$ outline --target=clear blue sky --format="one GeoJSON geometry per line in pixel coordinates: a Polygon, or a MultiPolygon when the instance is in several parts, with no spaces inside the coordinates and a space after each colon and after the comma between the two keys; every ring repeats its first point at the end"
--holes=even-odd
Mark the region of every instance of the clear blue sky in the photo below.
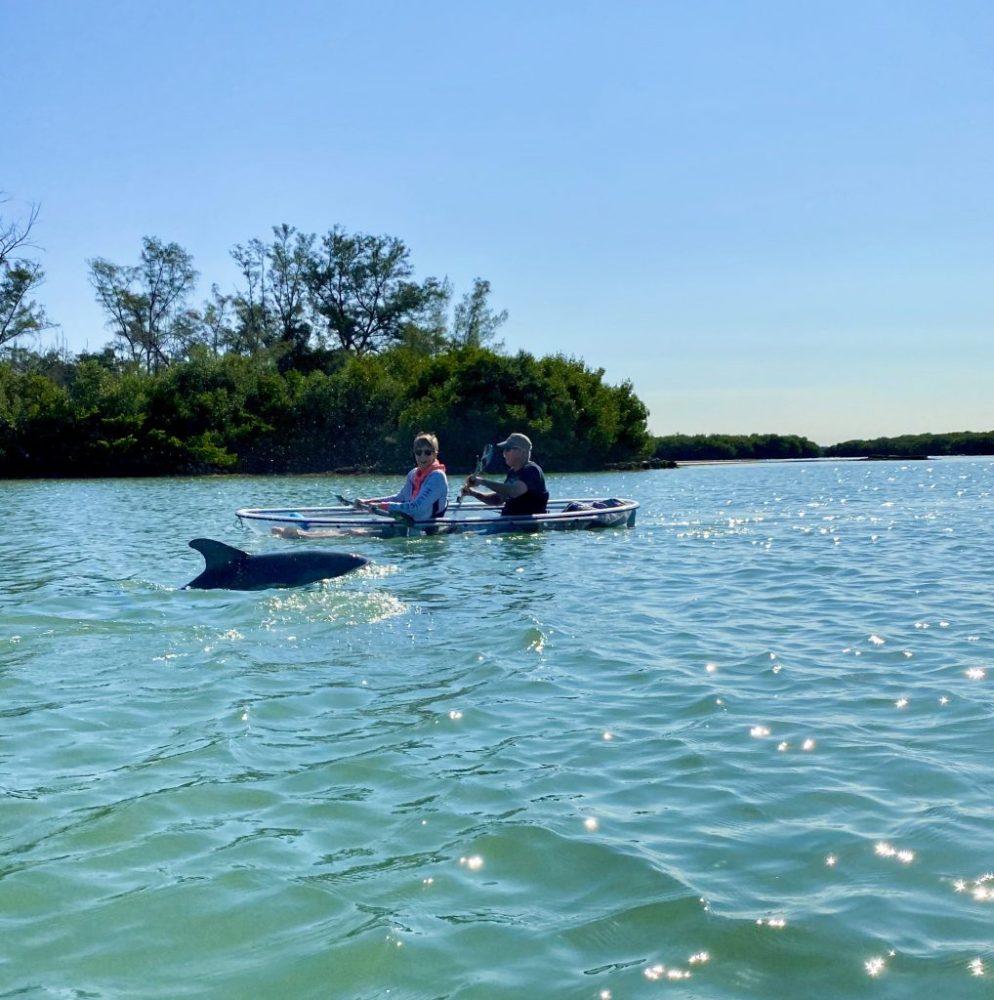
{"type": "Polygon", "coordinates": [[[654,433],[798,433],[825,444],[853,437],[994,427],[994,5],[987,0],[714,0],[592,3],[581,0],[364,0],[357,2],[286,0],[0,0],[6,87],[0,122],[0,188],[13,199],[1,209],[8,218],[42,206],[35,232],[47,278],[39,296],[69,349],[98,348],[110,340],[89,284],[87,258],[135,264],[145,234],[177,242],[193,254],[205,297],[212,281],[231,292],[238,278],[228,250],[284,222],[319,234],[332,226],[397,236],[408,245],[419,277],[448,276],[459,298],[478,274],[492,281],[492,305],[511,314],[501,333],[508,349],[572,355],[604,370],[610,383],[629,378],[650,409],[654,433]]]}

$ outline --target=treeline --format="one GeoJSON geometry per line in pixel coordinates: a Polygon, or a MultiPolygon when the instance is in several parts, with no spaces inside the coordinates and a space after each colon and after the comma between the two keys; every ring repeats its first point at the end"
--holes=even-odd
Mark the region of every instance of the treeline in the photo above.
{"type": "Polygon", "coordinates": [[[798,435],[671,435],[652,439],[646,430],[647,411],[628,382],[616,387],[603,384],[603,373],[570,358],[503,354],[495,336],[508,314],[490,307],[490,282],[478,277],[457,303],[447,278],[416,280],[409,250],[399,238],[329,229],[322,236],[280,224],[267,240],[253,239],[230,250],[241,280],[230,293],[212,283],[208,299],[198,306],[191,301],[200,276],[189,253],[178,244],[145,237],[136,264],[120,264],[98,257],[88,260],[89,277],[112,339],[102,351],[75,356],[27,351],[19,342],[54,325],[35,296],[45,279],[42,267],[31,255],[37,207],[22,221],[0,219],[0,477],[146,475],[216,472],[300,472],[342,469],[399,470],[407,466],[409,440],[417,430],[432,429],[442,436],[444,458],[456,469],[470,468],[481,444],[517,427],[536,439],[536,457],[553,472],[688,461],[994,454],[994,432],[912,435],[820,446],[798,435]]]}
{"type": "MultiPolygon", "coordinates": [[[[97,256],[86,262],[95,297],[104,312],[113,352],[152,373],[188,357],[194,346],[203,345],[216,354],[271,352],[283,369],[313,367],[323,350],[344,350],[357,355],[376,353],[404,343],[430,354],[456,346],[484,346],[494,342],[496,331],[507,319],[507,311],[495,312],[489,305],[490,283],[480,277],[453,307],[453,289],[447,278],[415,280],[410,249],[397,237],[348,232],[336,225],[321,236],[285,224],[273,227],[271,240],[251,239],[229,251],[242,279],[230,293],[213,283],[208,298],[198,306],[192,300],[200,278],[191,254],[177,243],[144,237],[137,264],[120,264],[97,256]]],[[[36,207],[22,224],[0,216],[0,348],[52,326],[41,303],[32,298],[45,281],[41,264],[27,256],[38,214],[36,207]]]]}
{"type": "Polygon", "coordinates": [[[112,339],[102,351],[75,356],[26,350],[19,341],[53,325],[34,296],[44,280],[42,268],[28,256],[37,208],[22,222],[0,221],[0,477],[154,475],[217,472],[305,472],[349,469],[400,471],[410,467],[409,442],[419,429],[440,434],[443,459],[459,470],[472,468],[481,445],[517,428],[536,441],[536,457],[551,470],[582,470],[647,458],[651,443],[646,427],[647,411],[629,384],[606,386],[601,371],[564,356],[505,355],[495,337],[508,314],[490,307],[490,283],[479,277],[457,302],[447,278],[415,279],[410,250],[396,237],[348,232],[336,225],[320,235],[280,224],[268,240],[253,239],[230,250],[242,280],[229,294],[212,283],[208,299],[197,306],[192,299],[200,277],[188,252],[178,244],[146,236],[135,265],[95,257],[88,261],[89,277],[112,339]]]}
{"type": "Polygon", "coordinates": [[[651,440],[646,429],[647,411],[629,384],[605,385],[602,370],[589,370],[582,362],[559,355],[537,358],[523,351],[511,357],[483,347],[463,346],[432,354],[404,345],[365,355],[342,349],[311,357],[308,369],[285,368],[281,351],[261,349],[250,355],[232,353],[216,354],[201,344],[190,349],[188,358],[151,371],[134,361],[123,362],[112,350],[73,358],[19,351],[0,365],[0,477],[168,475],[219,472],[268,473],[356,470],[401,472],[411,465],[410,443],[417,430],[432,429],[441,437],[443,459],[456,471],[470,470],[482,445],[514,429],[526,430],[536,442],[536,458],[553,471],[585,470],[648,456],[651,440]]]}
{"type": "Polygon", "coordinates": [[[761,434],[745,435],[670,435],[655,438],[651,457],[663,461],[773,460],[815,458],[906,458],[930,456],[979,455],[994,455],[994,431],[986,432],[957,432],[941,434],[904,435],[892,438],[883,437],[866,440],[852,440],[829,446],[820,446],[806,438],[792,435],[761,434]]]}
{"type": "Polygon", "coordinates": [[[678,434],[655,438],[653,457],[665,461],[695,461],[789,459],[822,457],[823,451],[821,447],[805,438],[792,435],[784,436],[773,434],[731,435],[686,435],[678,434]]]}
{"type": "Polygon", "coordinates": [[[847,441],[823,448],[824,457],[918,457],[925,456],[986,455],[994,454],[994,431],[980,432],[963,431],[937,434],[902,435],[897,437],[847,441]]]}

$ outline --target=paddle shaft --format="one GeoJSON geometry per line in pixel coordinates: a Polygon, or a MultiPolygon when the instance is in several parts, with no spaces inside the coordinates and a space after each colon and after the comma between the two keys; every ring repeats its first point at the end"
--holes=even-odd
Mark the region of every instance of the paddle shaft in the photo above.
{"type": "MultiPolygon", "coordinates": [[[[478,456],[474,475],[478,476],[486,467],[492,457],[494,448],[492,444],[488,444],[484,449],[482,454],[478,456]]],[[[463,495],[461,491],[456,502],[457,509],[460,507],[463,499],[463,495]]]]}
{"type": "Polygon", "coordinates": [[[411,525],[415,523],[413,518],[402,512],[398,511],[394,512],[386,511],[380,509],[374,505],[361,504],[358,500],[350,500],[342,495],[337,493],[334,495],[339,502],[359,510],[363,510],[378,516],[390,518],[395,521],[399,521],[407,525],[411,525]]]}

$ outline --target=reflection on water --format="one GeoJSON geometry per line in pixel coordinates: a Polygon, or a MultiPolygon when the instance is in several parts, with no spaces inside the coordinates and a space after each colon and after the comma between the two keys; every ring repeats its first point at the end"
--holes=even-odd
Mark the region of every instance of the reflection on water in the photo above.
{"type": "Polygon", "coordinates": [[[991,634],[990,523],[994,462],[959,460],[928,463],[802,463],[549,479],[557,493],[637,496],[644,504],[634,531],[306,543],[360,552],[374,562],[357,573],[298,591],[181,592],[201,563],[186,541],[205,534],[257,553],[299,544],[240,532],[236,507],[322,504],[345,483],[318,477],[9,483],[0,555],[0,866],[6,941],[0,995],[87,996],[596,997],[922,996],[989,997],[991,981],[991,634]]]}

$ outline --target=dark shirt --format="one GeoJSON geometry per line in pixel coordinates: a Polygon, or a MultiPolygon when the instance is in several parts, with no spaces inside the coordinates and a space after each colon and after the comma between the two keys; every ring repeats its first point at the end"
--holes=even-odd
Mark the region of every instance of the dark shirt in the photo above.
{"type": "Polygon", "coordinates": [[[549,495],[547,491],[543,471],[536,463],[529,461],[520,470],[510,470],[505,479],[505,484],[511,484],[520,481],[526,485],[527,491],[519,496],[506,500],[501,511],[502,515],[538,514],[546,512],[549,495]]]}

